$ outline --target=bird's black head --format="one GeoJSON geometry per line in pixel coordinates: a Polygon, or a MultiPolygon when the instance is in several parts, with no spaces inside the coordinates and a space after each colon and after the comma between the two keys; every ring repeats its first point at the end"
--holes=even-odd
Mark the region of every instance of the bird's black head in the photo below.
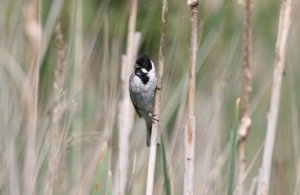
{"type": "Polygon", "coordinates": [[[137,58],[136,65],[142,68],[144,68],[149,72],[151,70],[152,66],[151,61],[147,55],[143,54],[141,55],[137,58]]]}

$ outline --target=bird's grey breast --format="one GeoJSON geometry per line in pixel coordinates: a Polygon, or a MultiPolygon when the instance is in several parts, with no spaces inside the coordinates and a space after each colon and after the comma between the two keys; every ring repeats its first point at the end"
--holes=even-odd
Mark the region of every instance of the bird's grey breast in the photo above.
{"type": "Polygon", "coordinates": [[[153,111],[154,103],[154,99],[157,82],[156,77],[150,77],[149,81],[145,84],[142,82],[140,78],[133,73],[130,78],[129,87],[130,91],[130,95],[131,99],[136,106],[140,109],[141,109],[147,112],[151,112],[153,111]]]}

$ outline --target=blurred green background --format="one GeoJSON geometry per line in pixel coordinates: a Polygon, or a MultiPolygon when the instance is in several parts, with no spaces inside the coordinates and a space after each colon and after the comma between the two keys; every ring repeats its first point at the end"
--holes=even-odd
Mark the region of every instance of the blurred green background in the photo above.
{"type": "MultiPolygon", "coordinates": [[[[53,32],[55,19],[59,14],[65,47],[65,70],[64,97],[67,107],[64,112],[61,127],[66,136],[59,168],[60,173],[57,194],[73,194],[80,191],[84,194],[94,193],[105,188],[103,193],[110,194],[116,165],[118,136],[118,111],[121,94],[121,57],[126,51],[130,2],[113,0],[65,1],[42,0],[41,5],[42,39],[42,53],[39,76],[37,129],[36,140],[36,183],[34,187],[36,194],[46,194],[45,187],[49,170],[49,149],[51,144],[49,140],[55,103],[53,86],[55,78],[56,50],[53,32]],[[106,156],[105,161],[97,160],[100,154],[106,156]],[[82,46],[78,47],[77,40],[81,40],[82,46]],[[104,141],[108,143],[107,148],[103,148],[104,141]]],[[[229,175],[230,147],[233,130],[236,100],[241,94],[241,80],[243,53],[243,6],[236,1],[222,0],[202,1],[199,8],[199,27],[196,90],[196,141],[195,194],[224,194],[228,184],[229,175]]],[[[25,128],[28,117],[23,98],[24,90],[23,79],[27,77],[29,68],[28,57],[28,38],[26,34],[27,23],[24,10],[29,1],[21,0],[0,0],[0,111],[0,194],[16,194],[23,191],[25,154],[27,139],[25,128]]],[[[173,194],[183,194],[184,156],[184,124],[187,116],[186,111],[187,84],[190,37],[190,10],[185,1],[174,0],[169,2],[169,19],[167,27],[166,57],[163,79],[161,122],[171,187],[173,194]]],[[[257,1],[252,1],[252,41],[250,115],[252,119],[251,133],[247,140],[246,151],[246,162],[247,176],[245,182],[245,192],[249,192],[252,184],[259,172],[268,113],[274,66],[276,40],[280,5],[281,1],[257,1]]],[[[287,47],[285,72],[282,88],[277,132],[272,167],[270,194],[300,194],[300,134],[299,129],[300,91],[296,84],[300,84],[299,70],[300,23],[296,21],[300,16],[300,1],[294,1],[291,27],[287,47]]],[[[136,119],[130,138],[129,164],[127,194],[144,194],[145,190],[149,149],[145,146],[145,130],[144,121],[136,119]]],[[[138,6],[136,31],[140,31],[142,36],[139,54],[146,53],[158,64],[161,9],[161,1],[139,0],[138,6]]],[[[159,150],[157,162],[154,194],[165,194],[164,187],[163,161],[159,150]]]]}

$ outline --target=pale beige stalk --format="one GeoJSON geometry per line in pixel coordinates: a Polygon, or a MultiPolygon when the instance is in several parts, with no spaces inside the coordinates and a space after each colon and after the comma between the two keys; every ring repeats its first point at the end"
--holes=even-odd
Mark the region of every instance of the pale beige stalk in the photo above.
{"type": "Polygon", "coordinates": [[[27,108],[27,140],[25,160],[24,171],[23,175],[24,183],[24,191],[23,191],[25,195],[34,195],[35,193],[37,171],[36,168],[37,157],[36,144],[37,122],[38,102],[38,93],[39,73],[40,63],[39,54],[41,47],[41,39],[42,35],[40,14],[41,10],[41,0],[30,0],[25,10],[25,21],[26,34],[28,38],[28,53],[29,69],[28,76],[29,84],[25,88],[25,101],[27,108]]]}
{"type": "Polygon", "coordinates": [[[83,5],[82,0],[76,0],[71,3],[72,7],[71,8],[72,12],[71,17],[73,28],[76,29],[75,32],[72,32],[72,36],[74,43],[74,74],[72,84],[72,92],[75,98],[75,103],[72,107],[72,111],[75,118],[72,129],[71,134],[72,137],[76,137],[77,141],[72,150],[72,162],[71,169],[74,173],[74,177],[72,179],[74,184],[73,184],[71,192],[73,194],[83,195],[82,176],[83,178],[82,153],[82,139],[83,127],[81,115],[82,111],[82,107],[84,88],[83,89],[84,81],[84,77],[83,79],[85,68],[84,70],[83,54],[84,50],[83,47],[84,43],[83,36],[83,5]]]}
{"type": "Polygon", "coordinates": [[[130,0],[131,5],[128,29],[127,46],[126,55],[123,55],[122,60],[121,84],[122,88],[122,97],[120,101],[118,121],[119,136],[118,153],[117,174],[116,179],[114,183],[113,194],[123,195],[126,194],[126,189],[128,177],[128,168],[129,146],[129,139],[131,131],[132,131],[134,115],[133,107],[130,99],[129,90],[129,80],[130,74],[135,62],[137,56],[140,39],[140,33],[136,32],[136,22],[137,8],[138,0],[130,0]]]}
{"type": "Polygon", "coordinates": [[[259,175],[257,195],[265,195],[269,194],[269,185],[271,172],[273,151],[276,132],[278,115],[280,103],[282,78],[284,71],[285,58],[286,54],[286,50],[287,38],[288,38],[291,19],[292,0],[283,0],[281,6],[279,22],[278,29],[277,41],[276,46],[276,55],[273,79],[272,91],[270,105],[270,110],[268,114],[267,127],[263,157],[262,164],[259,175]]]}
{"type": "Polygon", "coordinates": [[[195,152],[195,101],[196,87],[195,89],[196,83],[196,73],[195,69],[197,60],[197,53],[198,21],[198,10],[199,0],[188,0],[187,3],[191,10],[191,36],[189,71],[189,79],[188,102],[188,119],[186,123],[185,134],[185,162],[184,185],[184,195],[194,195],[194,182],[195,152]]]}
{"type": "Polygon", "coordinates": [[[155,167],[156,155],[158,139],[158,132],[160,132],[160,126],[159,122],[160,118],[160,111],[161,97],[162,81],[163,71],[165,63],[165,59],[166,33],[168,17],[168,0],[163,0],[162,12],[161,21],[160,42],[159,55],[159,61],[157,73],[157,77],[158,81],[157,86],[158,90],[156,91],[155,102],[154,115],[158,120],[158,122],[155,122],[152,127],[151,140],[150,147],[150,151],[148,164],[147,183],[146,191],[146,195],[152,195],[153,193],[155,167]]]}

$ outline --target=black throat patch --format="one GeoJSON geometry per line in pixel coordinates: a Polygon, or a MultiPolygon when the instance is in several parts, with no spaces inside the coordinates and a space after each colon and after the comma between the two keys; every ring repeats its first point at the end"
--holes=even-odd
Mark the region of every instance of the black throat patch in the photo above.
{"type": "Polygon", "coordinates": [[[140,78],[143,83],[143,84],[147,84],[149,80],[149,77],[146,72],[145,74],[140,67],[139,67],[135,69],[135,75],[136,75],[140,78]]]}

